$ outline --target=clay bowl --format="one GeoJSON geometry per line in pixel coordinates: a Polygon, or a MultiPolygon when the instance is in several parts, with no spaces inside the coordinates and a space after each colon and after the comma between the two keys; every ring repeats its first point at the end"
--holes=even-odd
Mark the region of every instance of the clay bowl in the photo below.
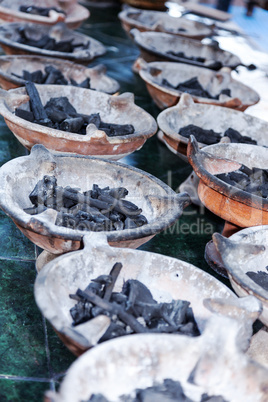
{"type": "Polygon", "coordinates": [[[66,96],[78,112],[86,114],[99,113],[101,117],[105,122],[122,124],[132,124],[135,129],[135,133],[127,135],[111,137],[107,136],[105,132],[97,129],[95,125],[91,124],[86,135],[82,135],[58,130],[27,121],[15,115],[14,111],[18,104],[29,110],[28,96],[25,87],[18,88],[13,90],[7,91],[0,90],[0,112],[4,117],[7,125],[17,138],[27,149],[31,149],[34,144],[42,144],[48,149],[54,152],[68,153],[84,155],[89,155],[111,159],[119,159],[141,148],[148,138],[153,136],[157,129],[156,121],[149,114],[139,107],[134,104],[134,94],[126,93],[119,96],[113,96],[87,89],[70,86],[44,85],[36,85],[44,106],[50,98],[59,96],[59,87],[61,96],[66,96]]]}
{"type": "Polygon", "coordinates": [[[79,249],[85,232],[61,227],[54,224],[57,212],[49,208],[41,214],[32,216],[24,212],[23,209],[32,206],[28,196],[37,183],[45,175],[55,175],[59,186],[71,186],[85,191],[92,188],[93,183],[97,183],[102,188],[107,186],[114,187],[127,187],[129,193],[127,198],[141,208],[148,221],[146,225],[139,228],[108,232],[104,232],[107,236],[109,244],[120,247],[127,247],[136,248],[149,240],[156,234],[169,227],[181,216],[183,209],[191,203],[188,194],[176,194],[170,187],[151,175],[138,169],[120,163],[89,157],[57,155],[51,153],[41,145],[36,145],[29,156],[13,159],[0,168],[1,183],[0,196],[0,206],[3,210],[29,239],[42,248],[54,254],[58,254],[79,249]]]}
{"type": "Polygon", "coordinates": [[[203,44],[202,42],[195,40],[172,35],[161,32],[141,32],[137,29],[133,29],[130,33],[132,36],[136,45],[138,46],[141,53],[141,57],[147,62],[160,61],[172,61],[195,65],[196,66],[210,68],[214,70],[219,70],[223,66],[234,68],[241,64],[241,61],[238,57],[231,53],[223,50],[210,44],[203,44]],[[200,57],[206,60],[204,62],[192,60],[190,60],[167,53],[171,51],[176,53],[183,52],[188,57],[200,57]],[[217,61],[222,64],[217,65],[214,63],[217,61]]]}
{"type": "Polygon", "coordinates": [[[231,284],[238,296],[243,297],[250,295],[253,295],[261,301],[263,306],[263,311],[259,319],[267,326],[268,324],[268,291],[263,288],[251,279],[245,272],[251,271],[256,272],[261,271],[267,273],[268,241],[268,226],[257,226],[244,229],[227,238],[217,233],[213,235],[213,241],[222,259],[224,266],[227,271],[231,284]]]}
{"type": "Polygon", "coordinates": [[[45,66],[53,66],[62,72],[66,79],[70,80],[70,77],[79,83],[89,76],[92,89],[110,94],[116,93],[119,89],[119,83],[106,75],[106,68],[103,64],[92,68],[88,68],[79,64],[65,60],[58,59],[39,56],[32,56],[14,55],[12,56],[0,56],[0,84],[3,89],[7,90],[19,87],[24,86],[26,81],[24,79],[16,77],[14,74],[22,76],[26,65],[27,67],[27,71],[31,73],[37,70],[41,70],[44,73],[45,66]]]}
{"type": "Polygon", "coordinates": [[[204,98],[206,97],[193,96],[194,103],[202,103],[208,105],[214,105],[221,106],[243,111],[248,107],[258,102],[260,98],[256,91],[238,81],[234,80],[231,76],[231,70],[225,66],[218,72],[203,68],[180,63],[168,62],[152,62],[150,63],[145,63],[139,73],[141,77],[145,82],[149,93],[159,108],[164,109],[176,105],[181,97],[182,92],[162,84],[162,80],[165,79],[171,84],[175,86],[191,79],[197,77],[202,87],[206,90],[213,96],[218,95],[222,90],[227,88],[231,90],[231,97],[224,95],[220,95],[219,100],[204,98]]]}
{"type": "Polygon", "coordinates": [[[49,0],[38,0],[33,2],[32,0],[12,0],[12,3],[8,0],[1,1],[0,12],[0,21],[6,23],[6,22],[33,23],[48,25],[52,25],[64,21],[70,29],[77,29],[90,15],[89,11],[84,7],[80,5],[75,1],[68,2],[49,0]],[[54,7],[64,11],[64,13],[60,13],[53,10],[49,12],[49,17],[31,14],[19,11],[21,5],[28,6],[34,5],[38,7],[54,7]]]}
{"type": "Polygon", "coordinates": [[[203,299],[216,297],[232,301],[236,299],[235,294],[220,282],[208,274],[188,263],[167,256],[137,250],[113,248],[108,245],[106,237],[103,233],[90,233],[84,237],[84,249],[58,257],[42,267],[45,261],[51,259],[47,252],[45,260],[41,255],[38,259],[42,258],[42,263],[37,263],[38,269],[42,268],[38,274],[35,284],[35,296],[36,302],[42,313],[50,322],[68,348],[78,356],[89,348],[95,345],[106,331],[110,323],[109,317],[105,316],[98,317],[86,323],[72,327],[72,320],[69,310],[77,303],[68,297],[70,293],[74,294],[78,288],[84,289],[90,281],[100,275],[108,274],[116,262],[121,262],[123,267],[117,280],[114,291],[120,292],[124,281],[131,279],[137,279],[149,287],[155,299],[162,302],[169,302],[173,299],[180,299],[190,301],[200,332],[204,330],[205,324],[211,313],[202,303],[203,299]]]}
{"type": "Polygon", "coordinates": [[[148,31],[153,31],[169,33],[175,35],[197,39],[201,39],[212,34],[212,29],[204,24],[199,22],[193,21],[182,17],[180,18],[173,17],[164,12],[143,10],[132,8],[128,8],[120,12],[118,16],[125,31],[129,33],[131,29],[136,28],[141,32],[148,31]]]}
{"type": "Polygon", "coordinates": [[[70,30],[63,24],[58,24],[52,27],[43,25],[35,24],[9,23],[0,26],[0,44],[3,50],[7,54],[13,54],[18,55],[22,54],[37,55],[48,57],[53,57],[75,61],[82,64],[87,64],[95,58],[104,54],[106,51],[105,47],[98,41],[86,35],[70,30]],[[36,40],[45,35],[55,38],[57,41],[73,39],[73,43],[83,43],[86,48],[84,50],[80,47],[75,48],[72,53],[47,50],[18,43],[19,36],[18,29],[22,27],[26,27],[31,36],[36,40]]]}
{"type": "Polygon", "coordinates": [[[195,172],[200,179],[198,187],[198,194],[201,201],[210,211],[227,221],[240,227],[248,227],[268,224],[268,201],[261,197],[250,194],[226,183],[216,177],[215,174],[225,173],[239,169],[242,163],[250,168],[255,167],[266,169],[268,168],[268,149],[260,146],[243,144],[217,144],[204,148],[205,151],[200,151],[198,145],[192,135],[188,145],[188,159],[195,172]]]}
{"type": "MultiPolygon", "coordinates": [[[[223,136],[225,131],[230,127],[238,131],[243,135],[248,136],[257,141],[258,145],[268,145],[268,141],[265,134],[268,130],[268,123],[265,121],[232,109],[207,104],[195,103],[192,97],[188,94],[184,93],[181,97],[177,105],[162,111],[157,118],[158,125],[163,133],[161,139],[171,151],[183,159],[187,161],[187,152],[188,138],[184,137],[178,133],[180,129],[190,124],[196,125],[204,129],[211,129],[223,136]]],[[[208,145],[198,142],[199,149],[208,145]]]]}
{"type": "Polygon", "coordinates": [[[208,323],[205,331],[201,336],[193,338],[184,336],[152,334],[139,334],[118,338],[102,344],[88,351],[71,365],[61,385],[57,394],[50,391],[46,394],[46,402],[77,402],[90,400],[92,395],[102,394],[110,401],[121,401],[120,396],[133,394],[137,388],[144,389],[158,383],[162,383],[164,379],[172,379],[180,382],[186,396],[194,401],[200,401],[203,394],[222,396],[227,401],[260,402],[267,401],[268,369],[250,359],[243,351],[239,342],[248,338],[247,334],[242,335],[240,331],[236,320],[225,317],[212,317],[208,323]]]}

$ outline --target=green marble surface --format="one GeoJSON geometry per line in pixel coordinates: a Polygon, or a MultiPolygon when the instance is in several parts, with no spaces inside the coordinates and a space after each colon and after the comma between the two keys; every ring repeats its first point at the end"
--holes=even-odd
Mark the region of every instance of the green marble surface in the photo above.
{"type": "MultiPolygon", "coordinates": [[[[0,234],[1,238],[0,253],[0,401],[41,401],[45,390],[55,389],[63,375],[75,358],[62,343],[52,329],[39,312],[34,301],[33,286],[36,274],[34,262],[37,251],[35,246],[22,234],[5,214],[0,211],[0,234]]],[[[131,71],[131,67],[139,52],[122,29],[117,16],[119,9],[103,9],[91,8],[91,17],[79,30],[103,42],[108,48],[107,54],[92,63],[93,66],[101,62],[107,66],[108,74],[119,81],[121,85],[121,92],[134,92],[136,103],[157,118],[159,110],[153,103],[141,79],[131,71]]],[[[216,276],[210,269],[204,259],[204,249],[213,232],[222,230],[223,222],[211,213],[191,205],[185,211],[180,220],[167,231],[156,236],[149,242],[142,246],[143,250],[151,251],[178,258],[193,264],[216,276]]],[[[180,184],[191,172],[191,167],[171,153],[155,136],[140,150],[121,161],[142,169],[156,176],[177,191],[180,184]]],[[[1,118],[0,123],[0,165],[15,157],[23,155],[27,152],[14,137],[1,118]]]]}

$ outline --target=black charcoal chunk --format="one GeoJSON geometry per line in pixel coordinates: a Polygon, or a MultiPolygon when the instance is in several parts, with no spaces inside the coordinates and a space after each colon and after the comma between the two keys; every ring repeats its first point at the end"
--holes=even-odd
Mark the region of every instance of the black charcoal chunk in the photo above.
{"type": "Polygon", "coordinates": [[[194,135],[197,141],[208,145],[214,144],[220,141],[221,139],[221,134],[214,131],[215,130],[209,130],[203,129],[200,127],[192,124],[186,125],[188,126],[183,127],[179,130],[179,134],[189,139],[190,135],[194,135]]]}
{"type": "Polygon", "coordinates": [[[267,291],[268,291],[268,275],[266,272],[262,271],[253,272],[251,271],[246,272],[246,273],[250,278],[251,279],[257,284],[267,291]]]}
{"type": "Polygon", "coordinates": [[[246,136],[242,136],[238,131],[231,128],[228,128],[223,135],[229,137],[232,143],[243,143],[257,145],[257,141],[254,140],[250,137],[246,136]]]}
{"type": "Polygon", "coordinates": [[[15,114],[16,116],[21,118],[25,120],[30,122],[34,122],[34,116],[32,112],[30,111],[29,111],[22,109],[18,108],[16,109],[15,110],[15,114]]]}

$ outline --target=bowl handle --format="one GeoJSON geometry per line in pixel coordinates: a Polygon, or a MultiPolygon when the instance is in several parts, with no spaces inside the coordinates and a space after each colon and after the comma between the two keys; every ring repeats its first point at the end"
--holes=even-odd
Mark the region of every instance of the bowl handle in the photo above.
{"type": "Polygon", "coordinates": [[[3,89],[0,89],[0,102],[7,105],[9,109],[14,109],[24,103],[25,103],[29,101],[29,96],[26,94],[19,94],[15,92],[12,90],[7,91],[3,89]]]}

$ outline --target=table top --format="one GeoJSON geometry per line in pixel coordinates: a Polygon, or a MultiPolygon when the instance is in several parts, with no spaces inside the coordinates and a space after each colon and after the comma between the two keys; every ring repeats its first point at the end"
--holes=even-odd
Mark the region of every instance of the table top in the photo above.
{"type": "MultiPolygon", "coordinates": [[[[0,246],[0,367],[0,401],[41,401],[45,390],[56,389],[63,375],[75,358],[66,348],[40,313],[34,301],[33,286],[36,274],[35,267],[35,259],[41,251],[22,234],[4,213],[0,211],[0,232],[2,239],[0,246]]],[[[134,92],[135,102],[156,118],[160,111],[151,99],[143,82],[138,75],[133,73],[131,67],[140,52],[124,32],[117,17],[119,9],[107,8],[103,9],[91,8],[91,17],[79,30],[99,40],[109,48],[106,55],[94,61],[91,65],[103,63],[107,66],[108,74],[120,82],[122,92],[134,92]]],[[[219,277],[209,268],[204,259],[204,248],[214,232],[221,232],[224,222],[204,208],[190,205],[176,224],[141,247],[141,249],[174,257],[191,263],[215,276],[229,286],[229,282],[219,277]]],[[[179,186],[191,172],[191,167],[174,155],[154,136],[148,140],[142,149],[123,159],[121,161],[149,172],[163,181],[177,191],[179,186]]],[[[1,117],[0,122],[0,165],[13,158],[26,154],[26,151],[9,130],[1,117]]],[[[262,78],[258,87],[254,85],[254,89],[263,91],[261,109],[256,106],[249,109],[248,113],[263,115],[268,103],[268,91],[264,89],[263,83],[266,73],[258,71],[262,78]]],[[[240,74],[241,80],[250,80],[246,74],[253,75],[257,73],[243,70],[240,74]]],[[[246,46],[245,39],[241,49],[244,55],[246,46]]],[[[267,58],[267,54],[260,53],[260,58],[267,58]]],[[[233,42],[229,45],[235,53],[233,42]]]]}

